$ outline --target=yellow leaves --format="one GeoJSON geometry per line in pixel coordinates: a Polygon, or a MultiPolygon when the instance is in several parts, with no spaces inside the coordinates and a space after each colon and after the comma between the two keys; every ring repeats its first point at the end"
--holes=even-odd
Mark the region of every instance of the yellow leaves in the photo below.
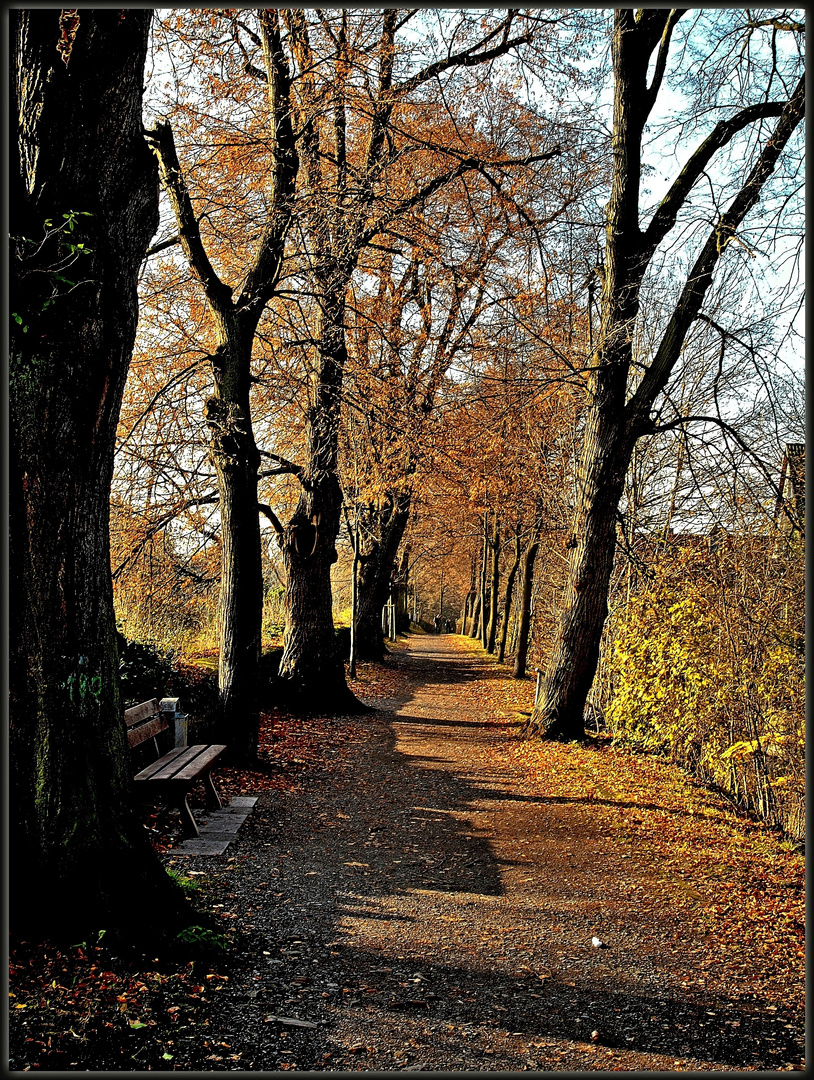
{"type": "Polygon", "coordinates": [[[787,735],[783,735],[770,731],[758,737],[750,740],[742,740],[732,744],[720,754],[721,760],[738,759],[748,757],[760,752],[776,756],[782,747],[790,743],[791,737],[787,735]]]}
{"type": "Polygon", "coordinates": [[[755,537],[720,553],[680,548],[655,563],[655,579],[643,585],[628,605],[613,615],[611,662],[614,695],[606,715],[613,734],[648,750],[660,749],[704,778],[727,789],[765,816],[780,814],[779,822],[799,813],[804,768],[800,740],[804,738],[804,681],[801,657],[802,625],[788,626],[789,578],[801,568],[762,565],[755,555],[763,550],[755,537]],[[787,783],[776,783],[779,774],[790,778],[787,783]]]}
{"type": "Polygon", "coordinates": [[[738,741],[730,746],[720,754],[720,760],[739,759],[753,755],[757,750],[761,749],[761,744],[759,740],[754,739],[746,741],[738,741]]]}

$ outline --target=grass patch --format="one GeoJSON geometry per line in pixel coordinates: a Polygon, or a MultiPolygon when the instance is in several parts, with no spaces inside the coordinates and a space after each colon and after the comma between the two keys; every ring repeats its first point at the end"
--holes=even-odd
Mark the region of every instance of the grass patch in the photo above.
{"type": "Polygon", "coordinates": [[[167,869],[166,872],[171,879],[179,886],[187,897],[194,898],[200,893],[201,887],[201,883],[195,880],[181,871],[177,871],[173,869],[167,869]]]}

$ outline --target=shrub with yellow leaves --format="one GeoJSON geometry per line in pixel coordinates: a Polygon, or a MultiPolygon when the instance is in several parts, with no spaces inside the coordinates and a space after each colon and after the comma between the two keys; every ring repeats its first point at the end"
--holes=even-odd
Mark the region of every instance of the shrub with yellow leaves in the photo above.
{"type": "Polygon", "coordinates": [[[610,620],[609,631],[613,695],[605,718],[616,739],[664,755],[727,793],[743,807],[798,839],[804,832],[804,547],[800,537],[752,536],[725,539],[712,546],[701,536],[679,538],[652,558],[651,576],[610,620]]]}

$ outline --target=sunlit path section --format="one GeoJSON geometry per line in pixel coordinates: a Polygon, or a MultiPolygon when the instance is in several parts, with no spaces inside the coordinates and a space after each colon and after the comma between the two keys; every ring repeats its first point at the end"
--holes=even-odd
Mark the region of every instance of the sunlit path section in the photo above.
{"type": "MultiPolygon", "coordinates": [[[[664,819],[676,819],[666,789],[686,782],[665,765],[627,779],[623,757],[561,745],[544,748],[556,767],[546,779],[524,765],[514,733],[517,697],[529,699],[531,684],[516,684],[467,638],[416,634],[398,646],[393,662],[413,677],[411,696],[392,712],[393,747],[387,772],[365,788],[365,819],[375,823],[360,855],[358,833],[348,850],[353,886],[339,896],[337,936],[370,971],[370,983],[392,985],[391,1001],[373,1022],[364,996],[343,1014],[342,1029],[369,1022],[376,1026],[378,1048],[408,1036],[405,1050],[380,1053],[370,1060],[422,1064],[421,1047],[457,1044],[458,1061],[480,1069],[527,1068],[682,1070],[758,1067],[758,1059],[781,1062],[788,1054],[776,1042],[771,1012],[725,991],[726,973],[716,973],[718,952],[701,895],[684,877],[691,872],[666,863],[659,837],[664,819]],[[460,1010],[462,1028],[432,1017],[442,1001],[460,1010]],[[754,1039],[768,1040],[758,1053],[754,1039]],[[570,780],[557,785],[562,771],[570,780]]],[[[738,822],[700,799],[696,810],[702,825],[690,820],[680,844],[721,827],[737,832],[738,822]]]]}

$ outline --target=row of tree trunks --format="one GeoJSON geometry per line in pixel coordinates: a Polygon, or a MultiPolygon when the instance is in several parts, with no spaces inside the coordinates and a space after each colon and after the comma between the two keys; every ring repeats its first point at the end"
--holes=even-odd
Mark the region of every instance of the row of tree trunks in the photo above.
{"type": "Polygon", "coordinates": [[[522,527],[518,524],[515,531],[513,560],[508,569],[502,599],[502,611],[495,601],[499,594],[500,525],[496,515],[490,536],[488,514],[484,514],[480,554],[473,556],[473,583],[465,603],[462,632],[479,639],[486,650],[495,653],[500,663],[505,660],[515,583],[520,573],[519,603],[517,615],[516,644],[513,673],[516,678],[525,678],[531,627],[531,611],[535,561],[539,545],[539,536],[535,528],[530,541],[524,552],[522,546],[522,527]],[[496,642],[496,630],[500,622],[500,640],[496,642]],[[489,614],[486,622],[483,613],[488,609],[489,614]]]}
{"type": "Polygon", "coordinates": [[[486,649],[488,625],[488,603],[489,599],[488,590],[489,556],[489,539],[488,512],[485,512],[483,520],[483,539],[480,581],[480,596],[478,634],[482,647],[486,649]]]}
{"type": "MultiPolygon", "coordinates": [[[[205,292],[219,341],[213,363],[216,392],[207,414],[218,481],[223,532],[234,531],[223,551],[233,562],[223,565],[222,583],[220,684],[224,735],[234,755],[244,756],[256,741],[257,713],[250,696],[256,683],[260,635],[257,604],[244,599],[256,574],[256,542],[242,513],[249,504],[257,473],[248,403],[229,389],[248,374],[245,354],[237,365],[233,324],[253,335],[261,312],[275,290],[295,196],[300,233],[309,253],[302,266],[318,317],[306,330],[312,367],[306,460],[296,472],[304,490],[288,527],[277,524],[288,572],[287,621],[278,682],[290,705],[343,708],[351,703],[328,615],[331,606],[330,575],[339,524],[337,439],[346,360],[345,315],[346,296],[362,252],[402,214],[408,215],[447,184],[478,167],[477,160],[456,154],[443,158],[420,188],[398,195],[395,186],[387,190],[386,210],[379,205],[386,169],[404,153],[390,125],[402,100],[448,69],[485,64],[532,39],[533,23],[512,10],[502,21],[502,33],[487,29],[464,49],[396,81],[398,11],[385,9],[376,19],[375,79],[367,67],[360,84],[351,76],[356,61],[348,42],[349,18],[345,11],[328,30],[321,11],[316,19],[303,8],[261,9],[259,36],[236,19],[233,34],[246,33],[253,49],[262,45],[264,71],[250,62],[244,44],[245,72],[268,85],[272,165],[266,197],[269,209],[255,263],[237,302],[208,261],[180,168],[167,150],[166,125],[160,123],[151,135],[162,165],[162,177],[178,220],[180,242],[205,292]],[[230,453],[222,451],[218,424],[226,424],[230,453]],[[299,541],[313,530],[315,548],[307,553],[299,541]],[[358,86],[363,84],[369,100],[360,107],[358,86]],[[246,437],[238,439],[234,423],[246,437]]],[[[364,612],[358,627],[360,648],[378,652],[382,631],[364,612]]],[[[443,365],[428,392],[431,398],[445,369],[443,365]]],[[[557,146],[540,157],[547,159],[561,153],[557,146]]],[[[527,168],[529,159],[521,156],[513,164],[527,168]]],[[[381,592],[379,575],[375,575],[375,593],[381,592]]],[[[274,522],[270,506],[262,510],[274,522]]],[[[360,600],[367,589],[361,581],[360,600]]]]}
{"type": "Polygon", "coordinates": [[[264,309],[275,292],[281,269],[299,168],[299,158],[291,122],[291,76],[281,44],[277,11],[265,10],[258,16],[268,98],[269,142],[274,155],[268,178],[268,211],[262,232],[239,296],[233,300],[233,289],[221,280],[209,260],[178,156],[171,126],[162,120],[146,135],[159,163],[160,177],[176,218],[180,245],[204,292],[218,345],[211,359],[215,393],[205,402],[204,415],[210,438],[210,456],[217,478],[222,545],[219,627],[219,679],[220,713],[211,737],[228,744],[230,760],[246,762],[256,758],[259,727],[257,689],[262,641],[262,606],[263,588],[258,498],[258,475],[260,456],[254,437],[250,400],[252,351],[257,328],[264,309]]]}

